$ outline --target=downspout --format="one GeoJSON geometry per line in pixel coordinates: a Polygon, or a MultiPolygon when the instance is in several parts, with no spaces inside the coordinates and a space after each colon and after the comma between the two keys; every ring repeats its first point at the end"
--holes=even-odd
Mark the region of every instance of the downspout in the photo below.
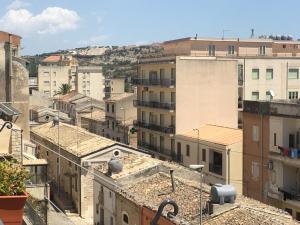
{"type": "Polygon", "coordinates": [[[230,165],[231,167],[230,162],[230,153],[231,149],[228,149],[227,152],[228,167],[228,172],[227,170],[228,175],[228,179],[227,184],[230,184],[230,165]]]}
{"type": "Polygon", "coordinates": [[[287,61],[286,70],[287,70],[286,75],[286,99],[289,99],[288,88],[288,71],[289,65],[287,61]]]}

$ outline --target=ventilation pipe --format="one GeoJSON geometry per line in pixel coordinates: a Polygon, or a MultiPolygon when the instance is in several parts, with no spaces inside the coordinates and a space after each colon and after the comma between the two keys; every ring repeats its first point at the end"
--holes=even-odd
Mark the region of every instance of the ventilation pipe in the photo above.
{"type": "Polygon", "coordinates": [[[175,192],[175,186],[174,175],[174,171],[172,168],[170,171],[171,182],[172,184],[172,192],[175,192]]]}

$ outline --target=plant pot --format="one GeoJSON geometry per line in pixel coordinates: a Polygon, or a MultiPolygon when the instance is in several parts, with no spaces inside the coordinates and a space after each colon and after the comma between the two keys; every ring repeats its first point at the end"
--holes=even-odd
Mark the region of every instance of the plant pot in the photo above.
{"type": "Polygon", "coordinates": [[[24,193],[24,195],[12,196],[0,196],[0,218],[5,225],[22,225],[23,218],[24,208],[25,203],[28,197],[27,193],[24,193]]]}

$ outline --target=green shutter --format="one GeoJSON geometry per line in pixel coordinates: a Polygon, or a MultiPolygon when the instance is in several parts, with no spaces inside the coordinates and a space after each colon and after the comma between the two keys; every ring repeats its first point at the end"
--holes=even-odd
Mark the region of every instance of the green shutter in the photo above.
{"type": "Polygon", "coordinates": [[[259,78],[259,69],[252,69],[252,79],[254,80],[258,80],[259,78]]]}
{"type": "Polygon", "coordinates": [[[273,78],[273,69],[267,69],[266,72],[266,79],[268,80],[272,80],[273,78]]]}

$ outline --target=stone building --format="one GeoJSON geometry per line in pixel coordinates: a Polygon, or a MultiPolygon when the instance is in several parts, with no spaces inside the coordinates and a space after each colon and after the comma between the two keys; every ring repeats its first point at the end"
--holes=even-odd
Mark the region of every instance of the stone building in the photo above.
{"type": "Polygon", "coordinates": [[[13,122],[23,130],[24,138],[29,139],[29,106],[28,77],[28,72],[26,68],[26,62],[20,58],[21,40],[19,36],[1,31],[0,34],[0,104],[0,118],[13,122]]]}
{"type": "Polygon", "coordinates": [[[38,158],[47,160],[48,164],[48,175],[51,188],[51,195],[53,199],[64,211],[77,213],[83,218],[88,219],[92,218],[94,209],[93,200],[93,176],[90,172],[92,168],[105,160],[109,160],[116,151],[120,153],[134,151],[130,147],[117,143],[111,140],[88,132],[82,128],[63,123],[57,124],[50,122],[40,126],[34,127],[31,132],[31,141],[37,145],[37,154],[38,158]]]}

